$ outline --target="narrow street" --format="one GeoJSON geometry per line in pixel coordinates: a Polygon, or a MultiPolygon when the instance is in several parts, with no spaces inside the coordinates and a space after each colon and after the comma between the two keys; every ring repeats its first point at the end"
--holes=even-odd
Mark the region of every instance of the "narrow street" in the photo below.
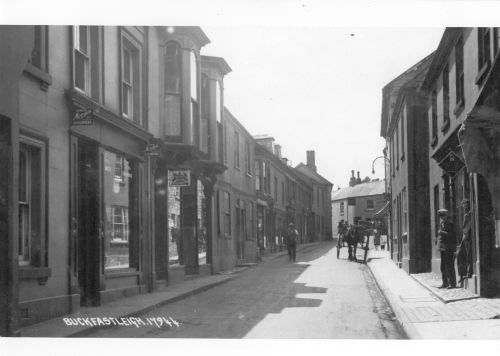
{"type": "MultiPolygon", "coordinates": [[[[404,337],[396,326],[393,314],[379,290],[368,269],[364,264],[346,261],[347,248],[342,248],[340,259],[336,259],[336,250],[333,243],[324,243],[310,246],[297,253],[297,263],[289,262],[287,256],[282,256],[268,260],[241,273],[235,280],[191,297],[157,309],[142,316],[144,318],[170,317],[180,322],[180,326],[162,327],[145,326],[140,328],[122,326],[99,330],[87,336],[92,337],[151,337],[174,338],[325,338],[348,339],[399,339],[404,337]]],[[[361,259],[361,250],[357,254],[361,259]]]]}

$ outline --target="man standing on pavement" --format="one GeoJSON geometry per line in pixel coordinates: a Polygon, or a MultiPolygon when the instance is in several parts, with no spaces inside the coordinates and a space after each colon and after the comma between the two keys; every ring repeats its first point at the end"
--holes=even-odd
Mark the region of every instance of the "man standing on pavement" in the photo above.
{"type": "Polygon", "coordinates": [[[456,276],[454,262],[456,247],[457,243],[453,224],[449,219],[448,209],[440,209],[438,213],[440,220],[440,225],[437,238],[436,243],[441,255],[441,271],[443,284],[438,288],[456,288],[456,276]]]}
{"type": "Polygon", "coordinates": [[[296,246],[298,238],[298,232],[295,228],[294,224],[290,223],[288,226],[285,237],[286,237],[287,248],[288,250],[289,261],[294,261],[295,263],[296,257],[296,246]]]}

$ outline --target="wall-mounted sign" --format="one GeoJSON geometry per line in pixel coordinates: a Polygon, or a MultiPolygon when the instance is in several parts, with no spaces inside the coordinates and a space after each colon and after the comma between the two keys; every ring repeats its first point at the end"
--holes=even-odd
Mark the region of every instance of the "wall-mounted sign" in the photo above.
{"type": "Polygon", "coordinates": [[[172,170],[168,171],[168,184],[170,187],[174,187],[189,186],[191,182],[190,181],[190,171],[188,170],[172,170]]]}
{"type": "Polygon", "coordinates": [[[91,109],[76,109],[72,120],[72,124],[75,125],[92,125],[93,123],[93,110],[91,109]]]}

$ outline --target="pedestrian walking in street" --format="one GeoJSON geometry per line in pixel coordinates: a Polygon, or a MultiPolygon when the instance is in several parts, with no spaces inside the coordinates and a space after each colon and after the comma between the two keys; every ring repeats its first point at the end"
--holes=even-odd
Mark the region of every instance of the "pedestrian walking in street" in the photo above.
{"type": "Polygon", "coordinates": [[[375,250],[379,250],[381,242],[381,232],[380,228],[376,228],[373,230],[374,236],[374,242],[375,250]]]}
{"type": "Polygon", "coordinates": [[[440,220],[440,225],[437,239],[435,243],[441,254],[441,262],[442,284],[439,288],[456,288],[456,277],[454,261],[455,263],[455,254],[457,243],[453,224],[449,218],[448,210],[444,209],[440,209],[438,213],[440,220]]]}
{"type": "Polygon", "coordinates": [[[296,258],[296,246],[299,236],[298,232],[295,228],[295,225],[292,223],[290,223],[287,230],[285,235],[288,252],[289,260],[295,262],[296,258]]]}

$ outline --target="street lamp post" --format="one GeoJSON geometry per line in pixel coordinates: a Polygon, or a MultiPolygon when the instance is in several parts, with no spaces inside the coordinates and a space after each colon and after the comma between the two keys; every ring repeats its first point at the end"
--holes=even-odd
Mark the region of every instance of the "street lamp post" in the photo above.
{"type": "MultiPolygon", "coordinates": [[[[392,208],[389,214],[389,223],[387,227],[387,234],[388,232],[387,240],[388,246],[390,241],[390,247],[391,259],[392,257],[393,252],[392,229],[392,208]],[[389,236],[389,229],[391,233],[389,236]]],[[[392,194],[388,194],[387,185],[388,183],[391,187],[392,191],[391,178],[389,173],[389,182],[387,182],[387,170],[385,165],[384,169],[385,191],[385,197],[387,201],[388,199],[388,204],[391,204],[391,198],[392,194]]],[[[374,176],[375,172],[374,165],[377,160],[380,159],[384,159],[385,161],[383,162],[388,162],[390,166],[390,160],[387,156],[386,153],[387,153],[386,149],[383,150],[384,154],[383,156],[379,156],[374,159],[372,163],[372,173],[374,176]]]]}

